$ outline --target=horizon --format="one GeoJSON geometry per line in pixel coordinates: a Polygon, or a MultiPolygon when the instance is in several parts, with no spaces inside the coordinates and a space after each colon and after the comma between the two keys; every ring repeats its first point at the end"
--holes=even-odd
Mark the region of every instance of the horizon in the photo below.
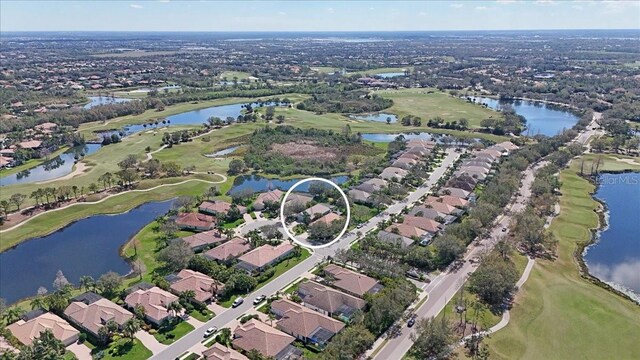
{"type": "Polygon", "coordinates": [[[282,1],[180,1],[160,0],[104,2],[71,1],[61,2],[3,0],[0,4],[0,31],[5,32],[256,32],[326,32],[373,32],[454,31],[524,31],[563,30],[640,30],[640,1],[608,1],[600,2],[585,0],[563,1],[546,0],[528,1],[504,0],[411,2],[405,1],[359,1],[355,2],[315,1],[292,2],[282,1]]]}

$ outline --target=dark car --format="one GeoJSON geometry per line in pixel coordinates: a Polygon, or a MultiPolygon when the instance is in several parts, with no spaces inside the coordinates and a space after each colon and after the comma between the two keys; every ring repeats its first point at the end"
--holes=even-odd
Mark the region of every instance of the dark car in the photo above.
{"type": "Polygon", "coordinates": [[[415,322],[415,317],[411,317],[407,323],[407,326],[410,328],[414,326],[415,322]]]}

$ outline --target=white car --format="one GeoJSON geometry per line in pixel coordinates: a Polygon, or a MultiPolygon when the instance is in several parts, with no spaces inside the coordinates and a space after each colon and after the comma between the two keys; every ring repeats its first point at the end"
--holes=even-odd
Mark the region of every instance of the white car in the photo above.
{"type": "Polygon", "coordinates": [[[204,333],[204,337],[207,338],[214,334],[217,330],[217,327],[210,327],[212,328],[208,328],[204,333]]]}

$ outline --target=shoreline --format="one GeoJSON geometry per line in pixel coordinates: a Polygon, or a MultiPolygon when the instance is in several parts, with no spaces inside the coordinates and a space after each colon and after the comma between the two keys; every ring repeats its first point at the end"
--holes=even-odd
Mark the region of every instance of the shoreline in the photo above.
{"type": "MultiPolygon", "coordinates": [[[[595,181],[593,176],[581,176],[595,186],[594,191],[589,193],[590,197],[599,204],[593,211],[598,215],[598,227],[589,229],[590,235],[590,239],[582,243],[578,243],[573,255],[578,264],[578,269],[581,277],[600,287],[624,298],[640,306],[640,295],[631,290],[626,288],[623,284],[618,284],[614,282],[607,282],[597,277],[590,272],[588,264],[584,257],[590,248],[595,245],[600,241],[600,234],[609,228],[609,223],[607,220],[609,216],[608,208],[605,202],[595,196],[600,185],[595,181]]],[[[624,169],[626,170],[608,171],[599,174],[610,174],[633,173],[639,172],[631,169],[624,169]]]]}

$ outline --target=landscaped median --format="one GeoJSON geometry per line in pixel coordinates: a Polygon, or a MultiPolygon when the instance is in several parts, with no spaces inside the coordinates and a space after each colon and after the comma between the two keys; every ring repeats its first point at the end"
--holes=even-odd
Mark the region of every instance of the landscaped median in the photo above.
{"type": "MultiPolygon", "coordinates": [[[[591,196],[596,186],[578,175],[581,162],[580,157],[560,174],[561,187],[560,214],[551,224],[550,230],[558,241],[557,258],[553,261],[538,259],[528,280],[519,292],[517,305],[512,309],[509,325],[486,340],[494,357],[501,359],[538,359],[542,358],[565,359],[590,357],[595,359],[612,358],[636,358],[640,351],[640,343],[628,334],[640,334],[640,307],[628,300],[586,280],[580,275],[574,254],[576,248],[591,239],[591,230],[598,227],[598,216],[595,211],[599,205],[591,196]]],[[[620,169],[622,163],[605,155],[600,170],[620,169]]],[[[586,162],[594,160],[598,155],[586,155],[585,160],[585,169],[591,166],[586,162]]]]}

